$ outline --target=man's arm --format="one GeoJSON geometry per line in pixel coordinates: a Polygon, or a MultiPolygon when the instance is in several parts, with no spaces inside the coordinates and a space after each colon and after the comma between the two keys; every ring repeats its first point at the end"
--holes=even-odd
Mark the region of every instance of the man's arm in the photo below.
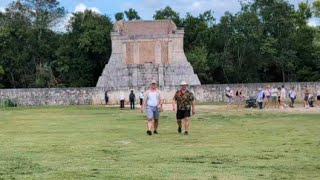
{"type": "Polygon", "coordinates": [[[173,111],[177,110],[176,109],[176,103],[177,103],[175,99],[176,98],[173,98],[172,105],[173,111]]]}
{"type": "Polygon", "coordinates": [[[146,105],[148,90],[144,95],[143,102],[141,107],[141,111],[142,113],[145,107],[145,103],[146,105]]]}
{"type": "Polygon", "coordinates": [[[195,101],[193,100],[191,104],[192,112],[193,116],[196,112],[195,107],[195,101]]]}
{"type": "Polygon", "coordinates": [[[162,92],[158,90],[159,96],[159,101],[158,108],[162,109],[162,107],[164,100],[162,96],[162,92]]]}

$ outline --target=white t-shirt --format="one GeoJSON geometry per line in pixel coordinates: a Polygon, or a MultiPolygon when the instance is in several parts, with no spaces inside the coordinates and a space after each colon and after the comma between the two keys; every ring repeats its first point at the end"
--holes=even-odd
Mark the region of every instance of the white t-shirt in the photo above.
{"type": "Polygon", "coordinates": [[[273,88],[271,92],[272,92],[272,96],[275,97],[279,96],[278,95],[277,92],[278,94],[278,89],[277,88],[273,88]]]}
{"type": "Polygon", "coordinates": [[[144,99],[144,94],[142,93],[140,93],[139,97],[140,99],[144,99]]]}
{"type": "Polygon", "coordinates": [[[296,92],[294,90],[290,90],[289,93],[289,97],[292,98],[296,98],[296,92]]]}
{"type": "Polygon", "coordinates": [[[317,96],[320,96],[320,90],[317,91],[317,96]]]}
{"type": "Polygon", "coordinates": [[[281,91],[281,97],[284,98],[286,97],[286,92],[285,88],[282,88],[281,91]]]}
{"type": "Polygon", "coordinates": [[[265,89],[264,93],[266,97],[267,96],[271,96],[271,92],[270,89],[265,89]]]}
{"type": "Polygon", "coordinates": [[[229,90],[231,91],[226,91],[226,93],[228,97],[229,98],[233,98],[234,94],[233,90],[229,90]]]}
{"type": "Polygon", "coordinates": [[[125,96],[124,95],[120,95],[119,99],[121,100],[125,100],[125,96]]]}
{"type": "Polygon", "coordinates": [[[155,107],[158,106],[159,102],[159,101],[161,98],[160,92],[158,90],[156,91],[149,91],[146,93],[147,95],[146,99],[147,103],[146,101],[147,106],[151,106],[155,107]]]}

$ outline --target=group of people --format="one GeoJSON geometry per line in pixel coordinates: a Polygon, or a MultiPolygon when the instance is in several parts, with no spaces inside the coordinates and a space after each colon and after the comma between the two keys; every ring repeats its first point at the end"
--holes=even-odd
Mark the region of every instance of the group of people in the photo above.
{"type": "MultiPolygon", "coordinates": [[[[132,89],[129,95],[130,109],[135,109],[135,98],[136,100],[135,94],[133,90],[132,89]]],[[[119,99],[120,104],[120,108],[121,110],[125,108],[125,105],[126,99],[124,95],[125,94],[120,94],[119,99]]],[[[140,102],[140,106],[142,105],[144,96],[143,93],[143,92],[142,90],[139,96],[140,102]]],[[[109,101],[109,98],[107,90],[105,93],[105,104],[107,105],[109,101]]]]}
{"type": "MultiPolygon", "coordinates": [[[[183,80],[180,85],[181,88],[175,93],[173,97],[172,108],[176,112],[176,116],[178,127],[178,133],[182,133],[182,120],[185,119],[184,128],[184,134],[187,135],[189,134],[190,119],[191,113],[195,115],[195,106],[194,101],[195,99],[193,94],[187,88],[188,84],[183,80]]],[[[157,87],[157,82],[153,80],[150,85],[150,89],[146,91],[141,108],[141,112],[146,112],[147,120],[147,134],[150,135],[154,134],[158,134],[159,118],[161,110],[162,112],[164,99],[163,98],[162,93],[157,87]]]]}
{"type": "MultiPolygon", "coordinates": [[[[275,108],[283,109],[288,107],[294,108],[294,104],[297,97],[297,92],[296,92],[294,87],[291,87],[287,94],[287,90],[283,84],[280,88],[275,85],[271,88],[269,85],[264,88],[266,89],[258,88],[258,92],[256,96],[254,96],[257,102],[258,106],[259,109],[268,108],[271,106],[275,108]],[[286,104],[288,97],[290,100],[289,105],[286,104]]],[[[243,92],[243,86],[240,86],[236,91],[236,93],[231,89],[228,86],[225,91],[225,94],[228,100],[227,109],[233,106],[233,105],[237,105],[238,108],[243,106],[242,105],[244,100],[246,99],[243,92]]],[[[320,106],[320,89],[316,90],[318,91],[314,93],[312,93],[308,87],[309,86],[305,86],[304,89],[304,107],[309,108],[309,107],[313,107],[314,97],[316,97],[317,101],[317,106],[320,106]]]]}
{"type": "MultiPolygon", "coordinates": [[[[147,121],[147,134],[150,135],[154,134],[158,134],[159,121],[160,113],[163,109],[164,98],[163,98],[162,93],[158,88],[156,80],[151,80],[150,87],[145,93],[142,90],[139,95],[141,111],[146,113],[147,121]]],[[[178,133],[182,133],[182,120],[185,120],[184,127],[184,135],[189,135],[190,119],[191,114],[195,114],[195,105],[194,101],[195,99],[193,94],[187,89],[188,85],[187,81],[182,81],[180,85],[181,88],[174,94],[172,103],[172,107],[173,111],[176,111],[176,116],[178,127],[178,133]]],[[[130,109],[135,109],[135,101],[136,97],[132,89],[129,95],[130,109]]],[[[120,104],[120,108],[124,110],[124,106],[126,99],[122,93],[119,98],[120,104]]],[[[108,105],[109,98],[106,90],[105,95],[105,101],[108,105]]]]}

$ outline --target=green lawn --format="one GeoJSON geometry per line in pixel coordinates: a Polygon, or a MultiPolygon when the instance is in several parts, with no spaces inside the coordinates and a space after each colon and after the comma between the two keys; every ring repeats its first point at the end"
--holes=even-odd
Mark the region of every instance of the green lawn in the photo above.
{"type": "Polygon", "coordinates": [[[192,118],[190,135],[178,134],[174,112],[163,112],[161,116],[159,134],[150,136],[146,135],[146,123],[143,115],[139,111],[121,110],[117,108],[107,108],[100,106],[70,106],[64,107],[9,108],[0,110],[0,179],[291,179],[320,179],[320,113],[290,113],[274,111],[262,111],[249,109],[238,111],[229,111],[199,110],[198,114],[192,118]]]}

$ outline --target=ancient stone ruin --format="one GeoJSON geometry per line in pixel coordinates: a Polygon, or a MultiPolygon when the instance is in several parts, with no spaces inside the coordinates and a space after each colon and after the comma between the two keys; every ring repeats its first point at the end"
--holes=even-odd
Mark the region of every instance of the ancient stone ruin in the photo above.
{"type": "Polygon", "coordinates": [[[152,79],[157,81],[160,86],[174,86],[179,85],[182,80],[186,81],[191,85],[200,85],[200,82],[191,65],[187,60],[183,48],[184,30],[179,30],[171,20],[158,20],[156,21],[119,21],[115,23],[114,30],[111,34],[112,44],[112,53],[108,63],[105,67],[97,83],[97,87],[117,88],[122,87],[140,87],[148,85],[152,79]]]}

